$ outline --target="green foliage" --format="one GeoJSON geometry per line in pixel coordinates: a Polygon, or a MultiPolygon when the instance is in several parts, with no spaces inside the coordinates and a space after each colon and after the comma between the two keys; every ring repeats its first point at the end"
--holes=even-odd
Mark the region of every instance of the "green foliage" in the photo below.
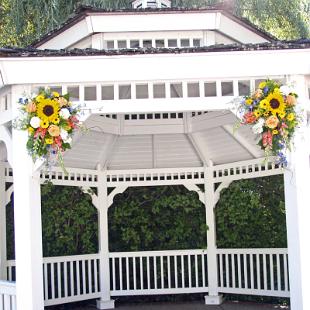
{"type": "Polygon", "coordinates": [[[275,176],[273,177],[268,177],[251,180],[245,180],[232,183],[229,188],[222,191],[220,200],[216,209],[218,245],[219,248],[252,248],[261,247],[265,248],[280,247],[286,247],[286,226],[284,196],[283,176],[275,176]]]}
{"type": "Polygon", "coordinates": [[[118,196],[109,211],[109,228],[110,250],[115,251],[167,250],[176,249],[206,248],[206,234],[207,230],[205,218],[205,209],[202,203],[200,202],[196,193],[187,191],[184,187],[172,186],[162,186],[164,187],[140,188],[130,188],[123,194],[118,196]]]}
{"type": "Polygon", "coordinates": [[[73,255],[94,253],[98,251],[98,221],[97,210],[93,207],[90,195],[83,193],[80,188],[70,187],[61,187],[49,184],[42,186],[41,190],[42,194],[42,221],[43,247],[44,257],[63,255],[73,255]]]}

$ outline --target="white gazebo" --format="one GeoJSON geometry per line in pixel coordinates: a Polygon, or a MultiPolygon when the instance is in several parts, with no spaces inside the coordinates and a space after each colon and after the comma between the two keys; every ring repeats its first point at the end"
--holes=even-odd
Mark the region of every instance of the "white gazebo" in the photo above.
{"type": "Polygon", "coordinates": [[[59,29],[47,35],[35,44],[36,48],[20,49],[0,49],[0,228],[0,310],[42,310],[45,306],[96,298],[98,309],[114,308],[113,296],[192,293],[206,293],[205,304],[220,304],[224,293],[290,297],[292,310],[310,310],[310,301],[307,297],[310,271],[309,220],[310,135],[309,131],[310,41],[278,42],[249,23],[239,19],[219,7],[186,10],[169,8],[170,1],[137,1],[132,4],[137,9],[122,11],[108,11],[85,7],[59,29]],[[117,194],[124,192],[129,186],[184,185],[188,190],[197,191],[206,208],[206,220],[208,227],[208,249],[145,252],[109,253],[107,211],[117,194]],[[216,245],[214,210],[222,189],[235,180],[268,176],[284,173],[288,239],[288,249],[218,249],[216,245]],[[26,150],[27,133],[13,128],[11,123],[18,114],[18,98],[25,93],[29,94],[40,87],[47,87],[62,93],[70,93],[75,103],[82,106],[84,122],[89,131],[75,135],[72,149],[65,153],[65,162],[69,175],[65,175],[57,166],[46,173],[39,163],[33,163],[26,150]],[[264,162],[264,154],[257,145],[251,129],[244,127],[235,133],[233,129],[236,119],[233,101],[253,90],[262,79],[277,79],[286,82],[294,82],[299,96],[299,105],[303,108],[304,122],[296,135],[295,148],[290,154],[288,169],[271,162],[264,162]],[[84,189],[97,188],[97,195],[93,195],[93,204],[98,210],[100,226],[100,250],[98,254],[64,257],[42,257],[41,207],[40,185],[47,180],[61,186],[78,186],[84,189]],[[7,261],[6,253],[5,208],[14,190],[16,261],[7,261]],[[198,185],[204,185],[203,192],[198,185]]]}

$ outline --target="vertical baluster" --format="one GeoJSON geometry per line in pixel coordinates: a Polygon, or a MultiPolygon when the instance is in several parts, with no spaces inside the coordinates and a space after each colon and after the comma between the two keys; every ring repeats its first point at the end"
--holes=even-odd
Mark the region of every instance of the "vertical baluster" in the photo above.
{"type": "Polygon", "coordinates": [[[235,270],[235,254],[232,253],[231,255],[231,259],[232,273],[232,287],[235,288],[236,286],[235,270]]]}
{"type": "Polygon", "coordinates": [[[10,305],[10,295],[4,294],[3,296],[3,300],[4,310],[10,310],[11,306],[10,305]]]}
{"type": "MultiPolygon", "coordinates": [[[[203,287],[206,287],[206,282],[205,267],[205,255],[206,254],[202,253],[202,281],[203,287]]],[[[220,256],[221,258],[221,255],[220,256]]]]}
{"type": "Polygon", "coordinates": [[[247,254],[245,253],[243,254],[244,258],[243,263],[244,275],[245,285],[245,289],[246,289],[250,288],[248,286],[248,275],[247,260],[247,254]]]}
{"type": "Polygon", "coordinates": [[[167,261],[168,277],[168,287],[170,290],[171,286],[171,264],[170,259],[171,261],[171,256],[167,256],[167,261]]]}
{"type": "Polygon", "coordinates": [[[92,275],[93,277],[91,267],[92,260],[90,259],[87,260],[88,266],[88,292],[89,294],[93,293],[92,282],[92,275]]]}
{"type": "Polygon", "coordinates": [[[151,289],[150,282],[150,258],[151,257],[147,256],[147,287],[149,291],[151,289]]]}
{"type": "Polygon", "coordinates": [[[0,310],[6,310],[2,307],[5,307],[3,305],[3,301],[4,295],[0,293],[0,310]]]}
{"type": "Polygon", "coordinates": [[[129,290],[130,290],[129,283],[129,258],[130,257],[126,256],[126,289],[129,290]]]}
{"type": "Polygon", "coordinates": [[[82,284],[83,288],[82,290],[83,294],[86,294],[86,270],[85,268],[86,260],[81,260],[82,268],[82,284]]]}
{"type": "Polygon", "coordinates": [[[253,258],[253,254],[250,254],[250,277],[251,289],[254,289],[254,273],[253,258]]]}
{"type": "Polygon", "coordinates": [[[196,253],[195,256],[195,286],[197,289],[199,285],[198,278],[198,258],[196,253]]]}
{"type": "Polygon", "coordinates": [[[45,300],[48,300],[49,299],[48,292],[48,276],[47,267],[47,263],[43,263],[43,267],[44,279],[44,290],[45,300]]]}
{"type": "Polygon", "coordinates": [[[157,288],[157,256],[155,256],[153,257],[154,269],[154,286],[156,290],[157,288]]]}
{"type": "Polygon", "coordinates": [[[220,287],[224,287],[224,281],[223,266],[223,254],[221,253],[219,254],[220,258],[220,287]]]}
{"type": "Polygon", "coordinates": [[[74,285],[75,281],[74,280],[73,265],[73,261],[70,261],[70,285],[71,287],[70,294],[71,292],[70,296],[74,296],[75,295],[74,292],[74,285]]]}
{"type": "Polygon", "coordinates": [[[193,287],[192,286],[192,277],[191,262],[191,255],[187,255],[188,259],[188,278],[189,288],[193,287]]]}
{"type": "Polygon", "coordinates": [[[277,270],[277,290],[280,291],[281,291],[281,273],[280,258],[280,254],[277,254],[276,256],[277,268],[276,266],[277,270]]]}
{"type": "Polygon", "coordinates": [[[62,289],[61,280],[61,264],[59,261],[57,264],[57,284],[58,298],[59,298],[63,297],[61,295],[61,287],[62,289]]]}
{"type": "MultiPolygon", "coordinates": [[[[98,260],[96,257],[94,260],[94,293],[99,291],[98,286],[98,270],[97,266],[98,260]]],[[[115,269],[114,267],[113,275],[114,279],[113,277],[113,287],[115,290],[115,269]]],[[[112,261],[112,269],[114,266],[114,261],[112,261]]]]}
{"type": "Polygon", "coordinates": [[[65,261],[64,264],[64,297],[67,298],[68,296],[68,276],[67,272],[68,274],[67,265],[67,261],[65,261]]]}
{"type": "Polygon", "coordinates": [[[237,257],[237,262],[238,278],[238,288],[242,288],[241,270],[241,262],[240,255],[238,252],[237,257]]]}
{"type": "Polygon", "coordinates": [[[16,301],[16,296],[14,296],[16,295],[12,296],[12,310],[17,310],[16,301]]]}
{"type": "Polygon", "coordinates": [[[51,263],[51,278],[50,276],[51,282],[51,298],[54,299],[55,299],[55,280],[54,267],[54,263],[51,263]]]}
{"type": "Polygon", "coordinates": [[[137,277],[136,274],[136,257],[133,257],[133,282],[134,290],[136,290],[137,277]]]}
{"type": "Polygon", "coordinates": [[[271,291],[274,291],[274,269],[273,258],[273,254],[270,254],[270,275],[271,287],[271,291]]]}
{"type": "MultiPolygon", "coordinates": [[[[140,260],[140,284],[141,282],[140,286],[142,290],[144,289],[143,276],[143,258],[141,255],[140,260]]],[[[135,279],[135,276],[134,277],[135,279]]]]}
{"type": "Polygon", "coordinates": [[[263,290],[267,290],[268,289],[267,286],[267,271],[266,258],[267,254],[263,254],[263,269],[264,285],[263,290]]]}
{"type": "Polygon", "coordinates": [[[260,266],[260,254],[256,254],[256,261],[257,277],[257,289],[260,290],[261,288],[261,281],[260,266]]]}
{"type": "Polygon", "coordinates": [[[181,255],[181,267],[182,283],[182,288],[185,288],[185,282],[184,275],[185,277],[184,266],[184,255],[181,255]]]}
{"type": "Polygon", "coordinates": [[[286,292],[289,290],[288,287],[288,272],[287,267],[288,269],[287,262],[287,255],[285,252],[283,255],[284,260],[283,264],[284,262],[284,280],[285,288],[284,288],[286,292]]]}
{"type": "Polygon", "coordinates": [[[163,258],[165,257],[161,256],[160,257],[160,262],[161,278],[161,289],[164,289],[164,271],[163,258]]]}
{"type": "Polygon", "coordinates": [[[178,288],[178,276],[177,261],[177,255],[175,255],[174,258],[174,272],[175,284],[175,288],[178,288]]]}
{"type": "Polygon", "coordinates": [[[120,285],[120,289],[122,292],[123,288],[123,277],[122,262],[122,257],[120,257],[119,260],[119,271],[120,285]]]}
{"type": "Polygon", "coordinates": [[[76,274],[77,284],[76,282],[77,286],[77,295],[81,295],[80,278],[80,261],[77,260],[76,263],[76,274]]]}

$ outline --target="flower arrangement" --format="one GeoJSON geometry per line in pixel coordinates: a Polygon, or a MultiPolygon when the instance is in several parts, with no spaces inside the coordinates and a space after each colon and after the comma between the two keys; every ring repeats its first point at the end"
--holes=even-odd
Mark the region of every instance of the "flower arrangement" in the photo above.
{"type": "Polygon", "coordinates": [[[282,86],[277,82],[269,79],[260,83],[258,88],[253,94],[244,97],[241,103],[241,124],[252,125],[252,129],[255,134],[259,135],[258,145],[264,150],[267,158],[271,155],[277,157],[277,162],[287,166],[287,160],[284,152],[291,149],[292,140],[295,131],[300,121],[300,117],[296,111],[297,99],[298,98],[297,94],[293,92],[289,86],[283,85],[282,86]]]}
{"type": "Polygon", "coordinates": [[[73,133],[79,128],[78,108],[73,108],[68,94],[64,95],[48,90],[40,89],[38,95],[28,98],[20,98],[19,100],[20,108],[22,115],[16,122],[15,126],[19,129],[28,131],[28,139],[26,147],[33,160],[34,161],[40,158],[46,159],[47,165],[49,165],[51,160],[56,157],[61,167],[65,170],[63,163],[63,152],[71,147],[73,133]]]}

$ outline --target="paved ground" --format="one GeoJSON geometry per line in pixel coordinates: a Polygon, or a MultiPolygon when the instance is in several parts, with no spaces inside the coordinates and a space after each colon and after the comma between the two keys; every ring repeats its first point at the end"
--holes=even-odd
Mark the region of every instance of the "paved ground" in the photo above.
{"type": "MultiPolygon", "coordinates": [[[[202,303],[198,302],[176,303],[161,303],[151,303],[127,304],[129,305],[123,304],[120,305],[116,304],[116,310],[288,310],[289,308],[284,306],[264,304],[251,303],[235,302],[226,302],[220,306],[207,306],[202,303]]],[[[73,310],[94,310],[96,305],[91,305],[87,307],[83,307],[71,308],[73,310]]]]}

